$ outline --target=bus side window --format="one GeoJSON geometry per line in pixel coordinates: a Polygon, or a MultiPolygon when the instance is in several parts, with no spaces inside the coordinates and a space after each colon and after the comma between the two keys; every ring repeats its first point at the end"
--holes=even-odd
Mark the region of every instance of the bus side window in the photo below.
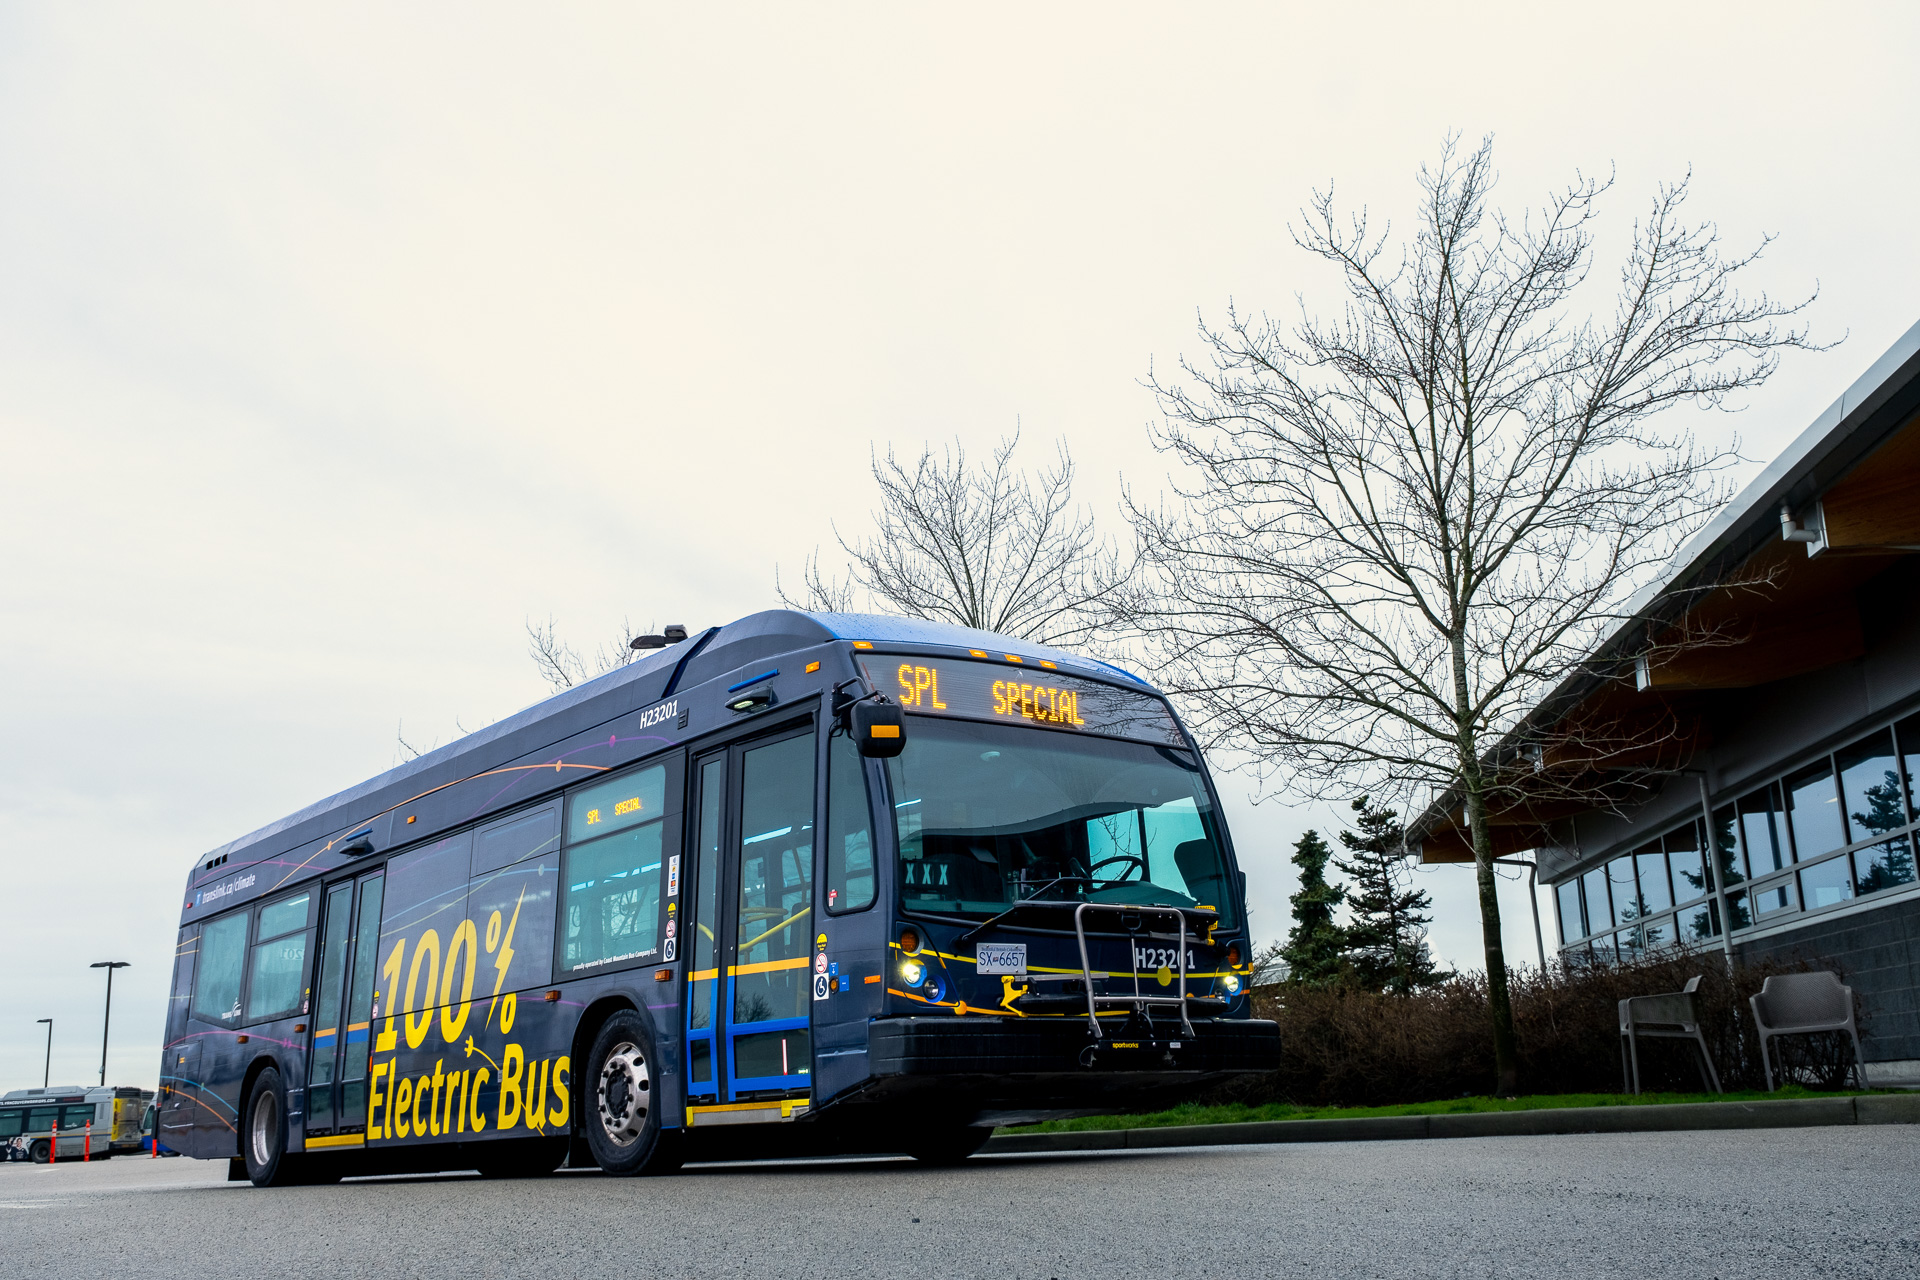
{"type": "Polygon", "coordinates": [[[570,795],[566,851],[563,964],[568,973],[606,963],[647,959],[660,955],[662,938],[662,883],[665,858],[668,768],[664,762],[577,790],[570,795]]]}
{"type": "Polygon", "coordinates": [[[249,912],[242,910],[202,925],[192,1005],[193,1016],[204,1021],[233,1025],[239,1022],[241,1014],[240,998],[246,950],[249,912]]]}
{"type": "Polygon", "coordinates": [[[874,845],[864,763],[851,739],[837,735],[829,739],[826,902],[829,913],[857,912],[872,905],[875,895],[874,845]]]}
{"type": "Polygon", "coordinates": [[[308,1003],[303,984],[313,916],[313,894],[309,891],[260,907],[258,915],[257,942],[253,949],[247,1013],[250,1022],[306,1011],[308,1003]]]}

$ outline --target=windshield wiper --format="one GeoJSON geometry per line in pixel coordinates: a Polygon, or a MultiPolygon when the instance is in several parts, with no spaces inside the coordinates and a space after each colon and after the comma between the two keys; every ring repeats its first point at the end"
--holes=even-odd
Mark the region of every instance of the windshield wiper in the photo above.
{"type": "Polygon", "coordinates": [[[1016,913],[1023,907],[1038,901],[1040,894],[1064,882],[1085,883],[1091,889],[1094,883],[1090,876],[1064,873],[1040,885],[1001,913],[991,917],[959,937],[955,943],[962,945],[974,940],[993,927],[1016,913]]]}

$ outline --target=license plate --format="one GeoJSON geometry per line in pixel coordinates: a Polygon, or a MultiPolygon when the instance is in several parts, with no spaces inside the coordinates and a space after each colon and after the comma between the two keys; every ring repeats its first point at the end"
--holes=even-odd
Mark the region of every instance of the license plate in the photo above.
{"type": "Polygon", "coordinates": [[[976,952],[977,972],[988,975],[1025,975],[1027,968],[1027,951],[1026,944],[979,945],[976,952]]]}

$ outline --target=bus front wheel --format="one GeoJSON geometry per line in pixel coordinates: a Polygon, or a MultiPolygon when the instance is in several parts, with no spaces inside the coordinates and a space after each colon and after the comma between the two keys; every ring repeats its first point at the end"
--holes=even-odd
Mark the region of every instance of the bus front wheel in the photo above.
{"type": "Polygon", "coordinates": [[[294,1183],[297,1160],[287,1154],[288,1122],[284,1087],[277,1068],[267,1067],[256,1077],[243,1113],[244,1121],[241,1136],[245,1166],[250,1180],[257,1187],[285,1186],[294,1183]]]}
{"type": "Polygon", "coordinates": [[[30,1148],[30,1157],[32,1162],[38,1164],[47,1164],[51,1157],[51,1145],[49,1140],[41,1139],[33,1142],[30,1148]]]}
{"type": "Polygon", "coordinates": [[[663,1131],[657,1096],[659,1059],[647,1017],[631,1009],[616,1012],[600,1029],[589,1057],[592,1072],[586,1077],[581,1120],[595,1162],[607,1174],[628,1175],[669,1172],[678,1167],[678,1134],[663,1131]]]}

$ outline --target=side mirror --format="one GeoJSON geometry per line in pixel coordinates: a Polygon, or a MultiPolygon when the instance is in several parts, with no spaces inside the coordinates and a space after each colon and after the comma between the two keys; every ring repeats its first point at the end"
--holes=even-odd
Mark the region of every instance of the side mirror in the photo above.
{"type": "Polygon", "coordinates": [[[867,698],[854,703],[849,710],[849,732],[862,757],[883,759],[898,756],[906,744],[903,712],[899,704],[883,698],[867,698]]]}

